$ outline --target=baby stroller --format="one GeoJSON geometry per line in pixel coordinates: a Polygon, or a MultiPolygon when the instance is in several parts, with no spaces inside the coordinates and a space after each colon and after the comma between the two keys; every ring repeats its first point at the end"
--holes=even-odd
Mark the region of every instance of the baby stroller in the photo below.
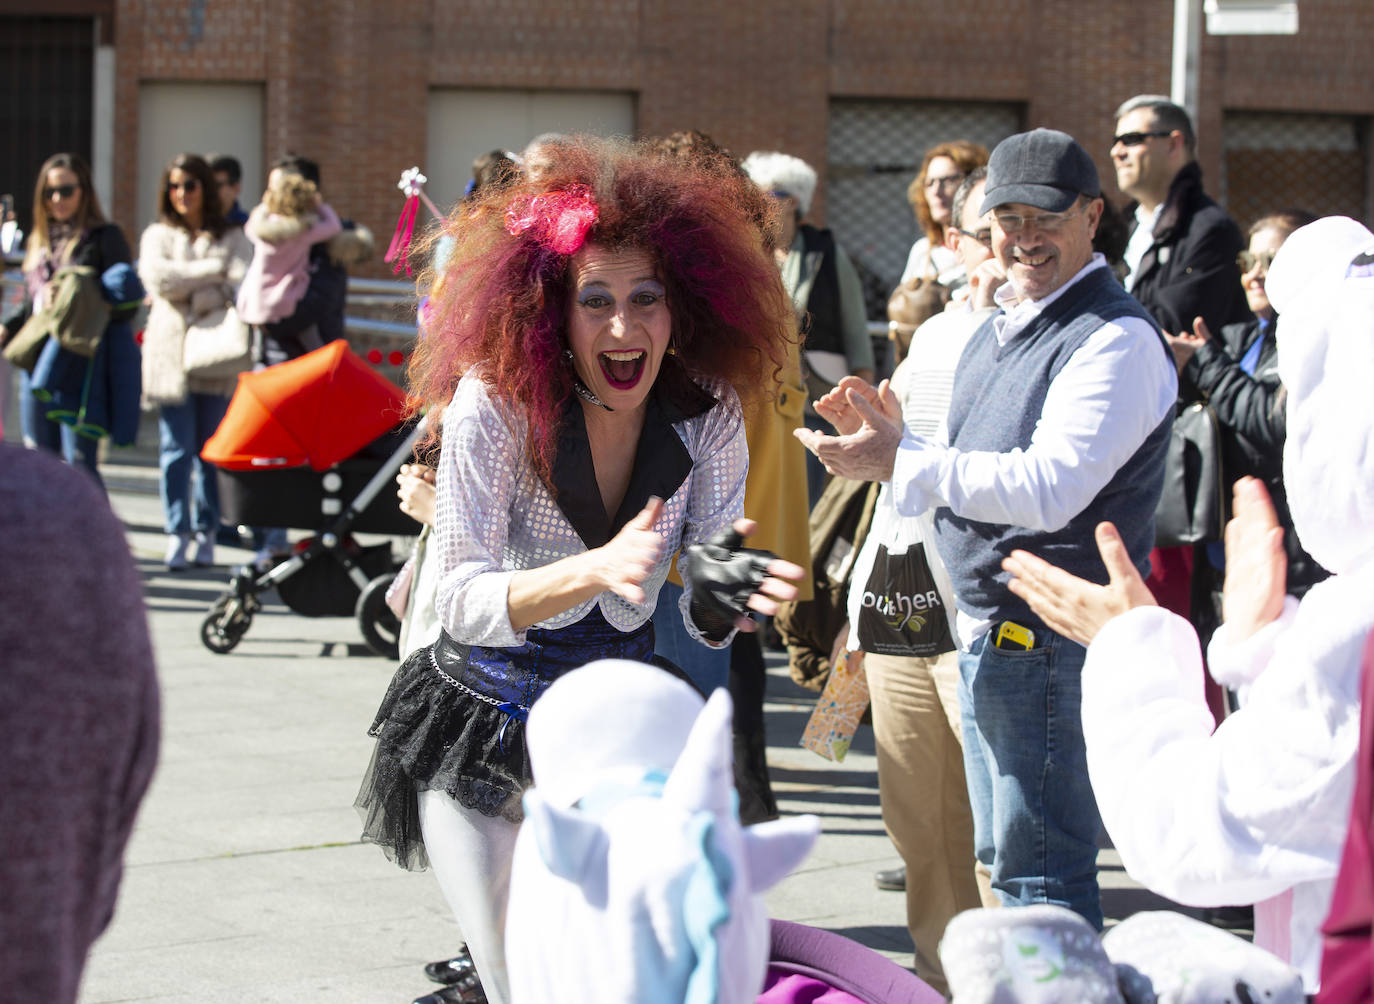
{"type": "Polygon", "coordinates": [[[365,641],[377,653],[396,659],[399,622],[385,603],[385,594],[397,568],[389,542],[361,547],[351,533],[413,535],[419,524],[400,511],[395,493],[385,491],[421,434],[423,422],[401,423],[404,393],[338,340],[289,362],[241,376],[224,421],[202,450],[202,458],[217,467],[223,519],[231,523],[312,530],[314,535],[296,545],[292,553],[264,569],[250,563],[238,569],[201,624],[201,640],[218,655],[234,650],[262,605],[261,595],[273,587],[290,610],[305,616],[356,616],[365,641]]]}
{"type": "Polygon", "coordinates": [[[853,1004],[940,1004],[946,999],[918,977],[875,951],[837,933],[801,924],[772,919],[769,966],[763,991],[756,999],[759,1004],[793,1004],[814,1000],[853,1004]]]}

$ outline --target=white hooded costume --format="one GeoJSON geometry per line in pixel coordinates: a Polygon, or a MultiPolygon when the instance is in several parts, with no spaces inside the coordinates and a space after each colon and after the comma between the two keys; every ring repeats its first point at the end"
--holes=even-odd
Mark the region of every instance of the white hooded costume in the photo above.
{"type": "Polygon", "coordinates": [[[599,1004],[750,1004],[762,988],[769,954],[769,924],[762,893],[792,870],[808,853],[820,830],[817,817],[803,816],[740,828],[732,779],[731,701],[723,687],[706,704],[690,686],[649,665],[602,659],[556,680],[530,712],[527,735],[535,786],[524,794],[525,818],[516,841],[506,931],[506,950],[513,1004],[558,1004],[595,1001],[599,1004]]]}
{"type": "Polygon", "coordinates": [[[1312,588],[1300,604],[1288,596],[1281,617],[1247,640],[1235,642],[1223,625],[1207,651],[1213,678],[1241,691],[1241,706],[1215,730],[1203,696],[1201,651],[1191,625],[1160,607],[1137,608],[1109,622],[1090,645],[1083,673],[1082,711],[1089,771],[1103,820],[1131,878],[1176,901],[1197,907],[1255,903],[1255,943],[1297,966],[1309,993],[1318,987],[1321,946],[1320,928],[1330,904],[1351,806],[1359,731],[1360,662],[1363,644],[1374,623],[1374,276],[1360,256],[1374,249],[1374,235],[1352,219],[1326,218],[1294,232],[1283,245],[1267,276],[1267,293],[1284,320],[1278,336],[1279,372],[1288,392],[1284,475],[1294,522],[1304,547],[1334,576],[1312,588]]]}

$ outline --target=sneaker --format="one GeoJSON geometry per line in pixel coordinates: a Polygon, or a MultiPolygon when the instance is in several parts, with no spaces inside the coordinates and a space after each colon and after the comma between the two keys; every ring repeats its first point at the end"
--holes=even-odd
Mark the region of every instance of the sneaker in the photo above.
{"type": "Polygon", "coordinates": [[[190,534],[168,534],[167,539],[167,545],[165,557],[165,563],[168,571],[178,571],[185,570],[188,566],[188,552],[191,541],[190,534]]]}
{"type": "Polygon", "coordinates": [[[214,563],[215,533],[203,531],[196,534],[195,539],[196,546],[192,560],[194,565],[198,567],[211,567],[214,563]]]}

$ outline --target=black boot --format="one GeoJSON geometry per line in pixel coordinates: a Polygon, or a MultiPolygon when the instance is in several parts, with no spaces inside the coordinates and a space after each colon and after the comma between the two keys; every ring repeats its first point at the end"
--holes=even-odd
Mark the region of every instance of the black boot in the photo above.
{"type": "Polygon", "coordinates": [[[747,825],[777,818],[778,814],[776,800],[772,791],[767,767],[763,707],[766,671],[760,646],[756,633],[738,633],[732,642],[728,686],[734,704],[733,737],[735,781],[739,796],[740,823],[747,825]]]}

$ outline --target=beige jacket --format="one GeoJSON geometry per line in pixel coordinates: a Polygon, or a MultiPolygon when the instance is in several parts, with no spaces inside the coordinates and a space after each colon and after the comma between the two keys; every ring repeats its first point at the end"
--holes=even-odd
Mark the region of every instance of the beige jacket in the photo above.
{"type": "Polygon", "coordinates": [[[230,227],[218,240],[204,232],[194,237],[183,229],[156,221],[143,232],[139,247],[138,272],[152,302],[145,328],[142,349],[143,398],[146,405],[177,404],[184,400],[188,392],[227,395],[233,392],[236,378],[209,380],[187,378],[182,361],[186,327],[196,318],[233,303],[252,256],[252,245],[240,227],[230,227]]]}

